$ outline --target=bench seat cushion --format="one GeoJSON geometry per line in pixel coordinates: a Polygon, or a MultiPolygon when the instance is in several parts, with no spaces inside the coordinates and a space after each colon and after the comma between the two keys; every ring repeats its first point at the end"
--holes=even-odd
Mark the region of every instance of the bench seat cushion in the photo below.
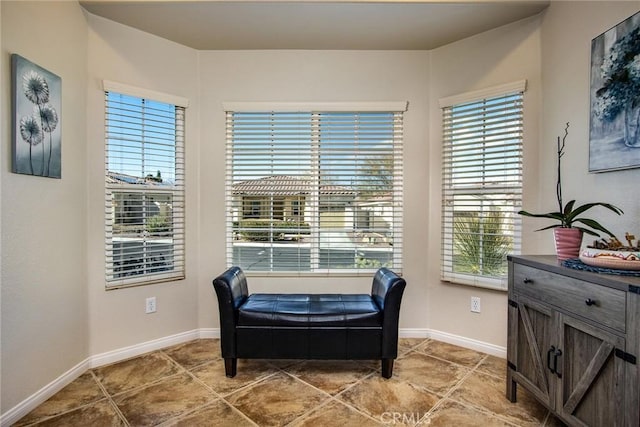
{"type": "Polygon", "coordinates": [[[251,294],[239,308],[238,313],[238,326],[254,326],[333,327],[382,327],[382,312],[370,295],[362,294],[251,294]]]}

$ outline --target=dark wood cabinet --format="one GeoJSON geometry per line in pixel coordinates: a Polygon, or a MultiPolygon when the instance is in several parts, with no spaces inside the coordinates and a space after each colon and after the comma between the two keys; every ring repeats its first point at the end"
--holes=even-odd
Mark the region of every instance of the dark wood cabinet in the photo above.
{"type": "Polygon", "coordinates": [[[511,256],[509,260],[508,341],[507,398],[516,402],[518,385],[524,387],[568,425],[583,426],[638,426],[640,421],[639,381],[640,376],[636,359],[640,348],[640,278],[589,273],[560,267],[553,256],[511,256]]]}

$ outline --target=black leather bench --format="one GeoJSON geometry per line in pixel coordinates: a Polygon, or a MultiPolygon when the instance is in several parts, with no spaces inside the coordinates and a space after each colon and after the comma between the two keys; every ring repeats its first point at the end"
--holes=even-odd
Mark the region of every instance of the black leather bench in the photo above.
{"type": "Polygon", "coordinates": [[[249,294],[246,277],[239,267],[232,267],[212,281],[218,298],[221,334],[221,350],[225,363],[225,372],[228,377],[236,376],[237,358],[262,359],[377,359],[382,361],[382,376],[389,379],[392,375],[393,363],[397,355],[399,309],[406,281],[387,268],[380,268],[374,275],[371,294],[249,294]]]}

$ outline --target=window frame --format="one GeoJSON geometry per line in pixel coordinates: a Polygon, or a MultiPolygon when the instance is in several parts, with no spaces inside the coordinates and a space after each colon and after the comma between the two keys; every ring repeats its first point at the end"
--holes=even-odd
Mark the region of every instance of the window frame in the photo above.
{"type": "MultiPolygon", "coordinates": [[[[311,128],[313,136],[311,143],[312,158],[319,162],[319,142],[315,139],[319,135],[317,116],[321,114],[341,113],[392,113],[394,118],[394,131],[397,125],[397,115],[400,114],[400,143],[394,138],[394,152],[400,155],[394,159],[393,169],[397,180],[393,188],[393,205],[400,218],[393,226],[394,244],[392,253],[394,270],[402,272],[402,199],[403,195],[402,174],[402,115],[407,110],[408,102],[333,103],[304,103],[234,102],[222,104],[227,118],[227,170],[225,180],[225,197],[227,210],[226,219],[227,226],[226,251],[226,260],[228,267],[234,264],[233,245],[238,236],[233,230],[232,206],[233,202],[232,179],[233,171],[233,131],[230,127],[230,115],[237,113],[263,113],[267,114],[288,113],[308,113],[313,116],[311,128]],[[399,239],[396,245],[395,236],[399,239]]],[[[325,198],[317,187],[308,197],[285,201],[284,210],[294,216],[302,216],[302,209],[314,211],[313,219],[309,221],[311,241],[311,257],[318,257],[320,233],[320,210],[328,208],[320,203],[325,198]],[[297,213],[295,206],[298,202],[297,213]]],[[[270,263],[271,270],[250,270],[244,272],[249,275],[265,276],[369,276],[376,268],[354,268],[350,269],[318,268],[311,262],[310,270],[278,270],[270,263]]],[[[315,186],[320,185],[320,178],[319,164],[312,167],[313,173],[311,180],[315,186]]]]}
{"type": "MultiPolygon", "coordinates": [[[[186,277],[185,248],[185,129],[186,109],[190,102],[185,98],[105,80],[103,84],[105,114],[105,289],[109,290],[181,280],[186,277]],[[110,160],[117,158],[110,154],[110,125],[109,121],[110,93],[133,98],[142,103],[149,102],[166,104],[174,109],[172,150],[156,158],[163,162],[169,159],[172,163],[173,174],[171,182],[144,177],[130,176],[136,179],[135,183],[117,177],[129,177],[122,171],[110,171],[110,160]],[[131,216],[132,203],[139,199],[138,213],[134,213],[138,222],[142,221],[146,230],[136,237],[122,237],[123,241],[134,239],[141,240],[142,248],[134,250],[142,256],[143,261],[130,270],[144,271],[140,274],[127,275],[126,267],[120,267],[120,271],[116,273],[116,262],[122,263],[126,252],[125,247],[115,248],[114,241],[117,210],[114,204],[119,196],[125,215],[131,216]],[[166,230],[155,228],[147,229],[147,221],[154,217],[149,213],[162,208],[166,210],[163,215],[170,220],[168,228],[169,238],[166,230]],[[158,250],[158,246],[167,245],[170,259],[167,264],[164,249],[158,250]],[[156,266],[153,256],[160,257],[163,267],[156,266]],[[170,264],[171,270],[163,270],[170,264]],[[148,246],[151,242],[155,247],[148,246]]],[[[138,144],[142,151],[146,147],[151,147],[153,143],[134,139],[134,144],[138,144]]],[[[161,227],[157,223],[149,227],[161,227]]],[[[148,117],[146,111],[142,117],[148,117]]],[[[138,130],[134,126],[133,133],[138,130]]]]}
{"type": "MultiPolygon", "coordinates": [[[[474,194],[486,197],[504,195],[503,202],[509,200],[509,194],[513,199],[513,211],[508,211],[509,222],[512,228],[512,254],[519,254],[521,249],[521,219],[517,212],[521,209],[522,199],[522,154],[524,142],[523,126],[524,118],[524,94],[526,90],[526,79],[440,99],[440,106],[442,110],[443,155],[442,160],[442,210],[441,225],[442,229],[441,244],[441,278],[443,282],[466,285],[496,290],[507,291],[507,272],[500,276],[454,272],[454,235],[455,221],[453,197],[464,194],[468,197],[474,194]],[[456,188],[452,179],[454,161],[460,161],[461,157],[456,158],[451,149],[454,138],[451,124],[447,122],[447,109],[462,107],[476,103],[484,103],[520,95],[518,113],[519,121],[519,136],[516,149],[512,157],[505,155],[499,159],[508,159],[517,165],[514,171],[518,174],[513,184],[505,184],[501,191],[494,190],[483,180],[467,185],[464,189],[456,188]]],[[[478,167],[487,160],[480,162],[469,162],[469,168],[473,167],[485,172],[494,172],[485,165],[478,167]]],[[[486,212],[484,202],[480,202],[480,217],[485,219],[486,212]]],[[[486,142],[487,132],[483,129],[483,150],[486,151],[488,146],[486,142]]],[[[486,113],[476,116],[486,119],[490,116],[486,113]]],[[[499,171],[512,170],[504,168],[499,171]]],[[[504,217],[497,216],[502,221],[504,217]]],[[[508,179],[504,183],[511,183],[508,179]]]]}

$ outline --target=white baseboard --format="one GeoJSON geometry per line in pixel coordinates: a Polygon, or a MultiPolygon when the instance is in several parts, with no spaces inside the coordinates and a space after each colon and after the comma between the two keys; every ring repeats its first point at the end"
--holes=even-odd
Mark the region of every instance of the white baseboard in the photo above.
{"type": "Polygon", "coordinates": [[[399,328],[399,338],[425,338],[423,339],[429,338],[429,329],[413,328],[399,328]]]}
{"type": "MultiPolygon", "coordinates": [[[[19,420],[88,370],[134,357],[150,352],[199,338],[220,338],[220,328],[201,328],[149,341],[96,355],[89,357],[23,401],[0,416],[0,427],[10,426],[19,420]]],[[[399,333],[399,338],[430,338],[504,358],[506,357],[506,348],[469,338],[431,329],[409,328],[400,328],[399,333]]]]}
{"type": "Polygon", "coordinates": [[[90,369],[128,359],[146,353],[200,338],[199,330],[193,330],[169,336],[122,348],[96,355],[90,357],[90,369]]]}
{"type": "Polygon", "coordinates": [[[489,354],[501,358],[506,358],[506,347],[499,346],[485,342],[476,340],[469,338],[440,331],[429,329],[427,333],[428,337],[440,341],[489,354]]]}
{"type": "Polygon", "coordinates": [[[219,329],[210,328],[188,331],[111,351],[91,356],[86,359],[8,411],[0,415],[0,426],[3,427],[12,425],[88,370],[134,357],[153,351],[199,338],[213,338],[219,337],[219,329]]]}
{"type": "Polygon", "coordinates": [[[59,377],[39,390],[31,396],[12,408],[0,415],[0,426],[4,427],[9,426],[15,423],[30,412],[84,373],[90,368],[90,358],[86,359],[67,371],[59,377]]]}
{"type": "Polygon", "coordinates": [[[199,332],[199,338],[204,339],[215,339],[220,338],[220,328],[202,328],[198,330],[199,332]]]}

